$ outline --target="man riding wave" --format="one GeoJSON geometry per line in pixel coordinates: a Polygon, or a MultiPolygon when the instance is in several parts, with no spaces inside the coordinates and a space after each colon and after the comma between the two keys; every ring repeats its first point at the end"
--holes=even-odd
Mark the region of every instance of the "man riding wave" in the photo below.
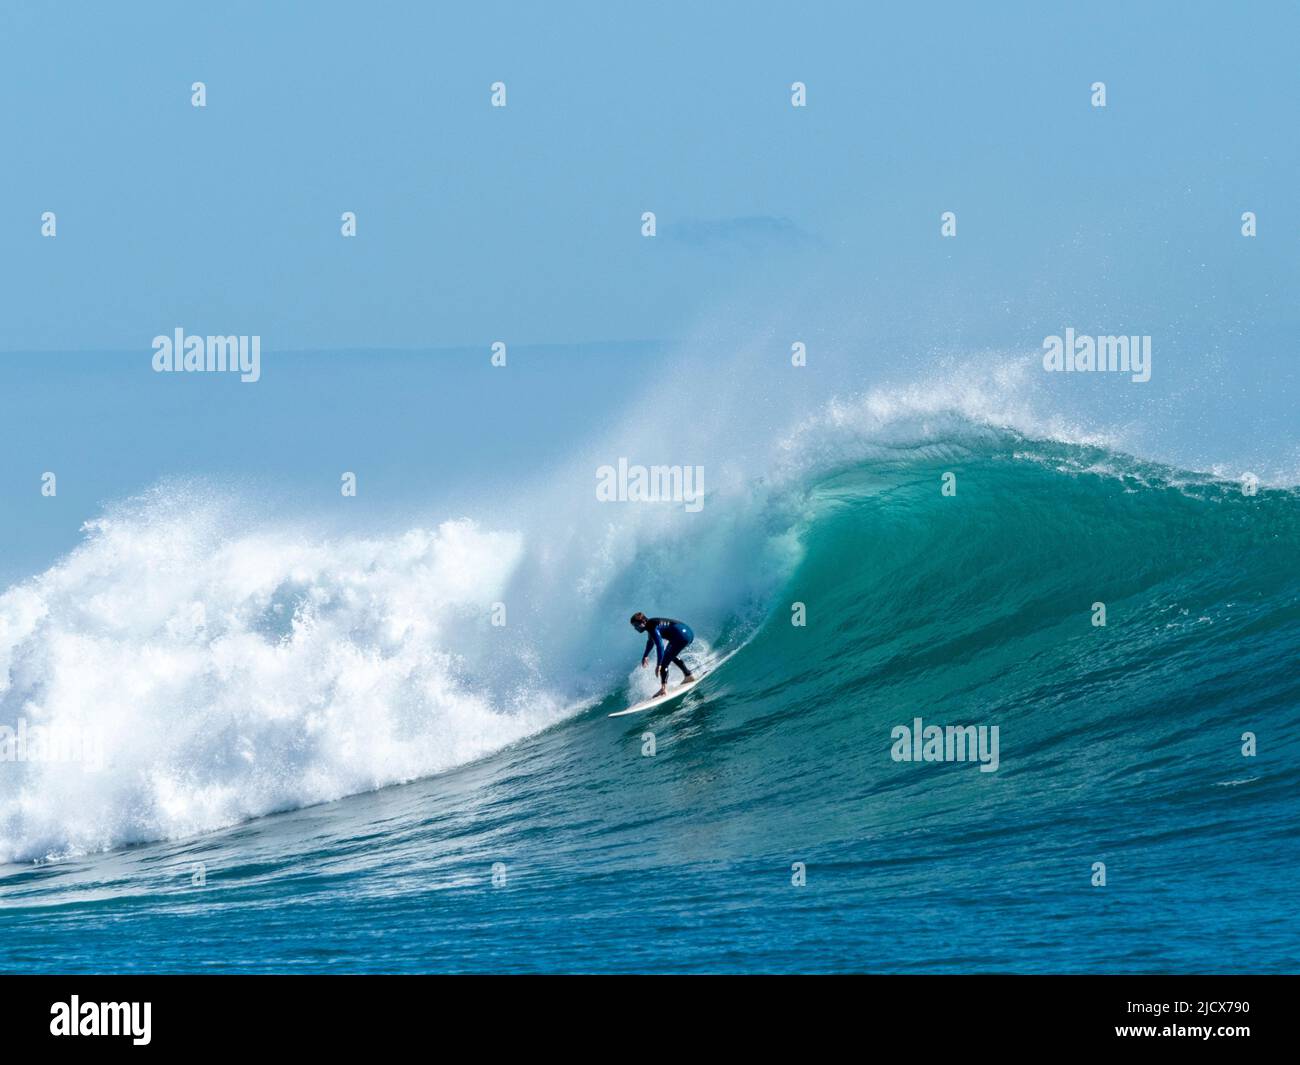
{"type": "Polygon", "coordinates": [[[661,687],[656,696],[667,694],[669,666],[674,664],[683,672],[683,683],[690,682],[695,679],[688,667],[680,661],[679,653],[695,639],[692,629],[684,623],[670,618],[651,618],[639,611],[631,616],[630,622],[636,631],[648,634],[641,666],[646,668],[652,646],[657,652],[656,674],[661,681],[661,687]]]}

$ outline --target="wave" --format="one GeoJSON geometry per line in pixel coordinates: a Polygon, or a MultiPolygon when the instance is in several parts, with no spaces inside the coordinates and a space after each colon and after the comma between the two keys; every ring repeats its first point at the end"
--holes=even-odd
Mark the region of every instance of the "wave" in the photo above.
{"type": "Polygon", "coordinates": [[[706,655],[744,650],[726,668],[748,676],[754,715],[798,716],[814,731],[859,718],[863,699],[883,724],[926,714],[1024,717],[1043,751],[1080,730],[1113,730],[1118,720],[1159,702],[1161,730],[1181,728],[1166,704],[1195,700],[1187,715],[1227,726],[1253,707],[1295,705],[1300,693],[1280,662],[1292,658],[1298,632],[1300,508],[1293,490],[1268,488],[1247,496],[1238,484],[1143,462],[1116,450],[1110,438],[1034,417],[1009,391],[957,385],[879,392],[830,404],[742,469],[725,463],[700,516],[673,507],[596,505],[588,466],[576,463],[557,495],[517,499],[518,522],[452,520],[386,537],[334,537],[254,519],[241,501],[192,485],[164,485],[89,522],[83,545],[48,570],[0,595],[0,722],[10,734],[81,737],[86,757],[14,761],[0,778],[0,861],[51,858],[203,833],[253,818],[436,774],[491,754],[601,703],[643,695],[649,679],[634,667],[641,647],[625,621],[634,608],[690,617],[706,655]],[[1248,695],[1229,683],[1246,661],[1253,670],[1248,695]],[[791,626],[791,603],[803,603],[809,624],[791,626]],[[1106,602],[1107,626],[1092,624],[1094,603],[1106,602]]]}

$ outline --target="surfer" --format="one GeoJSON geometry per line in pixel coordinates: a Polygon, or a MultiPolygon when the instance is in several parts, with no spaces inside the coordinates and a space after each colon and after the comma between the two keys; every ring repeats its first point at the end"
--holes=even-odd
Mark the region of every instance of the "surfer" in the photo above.
{"type": "Polygon", "coordinates": [[[694,635],[692,629],[684,623],[670,618],[649,618],[641,611],[631,616],[630,622],[636,631],[648,634],[641,665],[644,669],[647,665],[652,646],[657,652],[656,674],[661,679],[661,687],[656,697],[666,694],[670,664],[676,664],[683,674],[683,683],[692,682],[695,678],[679,657],[680,652],[693,641],[694,635]]]}

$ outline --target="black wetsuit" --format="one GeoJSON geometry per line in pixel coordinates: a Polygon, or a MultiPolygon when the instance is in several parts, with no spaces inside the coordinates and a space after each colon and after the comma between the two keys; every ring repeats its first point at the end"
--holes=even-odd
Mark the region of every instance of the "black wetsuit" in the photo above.
{"type": "Polygon", "coordinates": [[[685,676],[691,675],[689,669],[683,664],[678,656],[683,649],[693,641],[694,635],[690,627],[684,623],[670,618],[649,618],[646,623],[647,643],[642,658],[648,658],[652,646],[657,652],[656,672],[667,682],[667,668],[675,663],[685,676]]]}

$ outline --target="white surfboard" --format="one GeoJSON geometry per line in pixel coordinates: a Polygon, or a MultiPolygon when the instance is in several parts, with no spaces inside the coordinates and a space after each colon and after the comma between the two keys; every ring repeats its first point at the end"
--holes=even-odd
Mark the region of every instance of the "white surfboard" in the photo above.
{"type": "Polygon", "coordinates": [[[664,694],[636,704],[623,710],[608,714],[610,718],[628,715],[652,709],[673,701],[692,689],[699,683],[702,677],[697,677],[693,680],[681,683],[671,688],[664,694]]]}

